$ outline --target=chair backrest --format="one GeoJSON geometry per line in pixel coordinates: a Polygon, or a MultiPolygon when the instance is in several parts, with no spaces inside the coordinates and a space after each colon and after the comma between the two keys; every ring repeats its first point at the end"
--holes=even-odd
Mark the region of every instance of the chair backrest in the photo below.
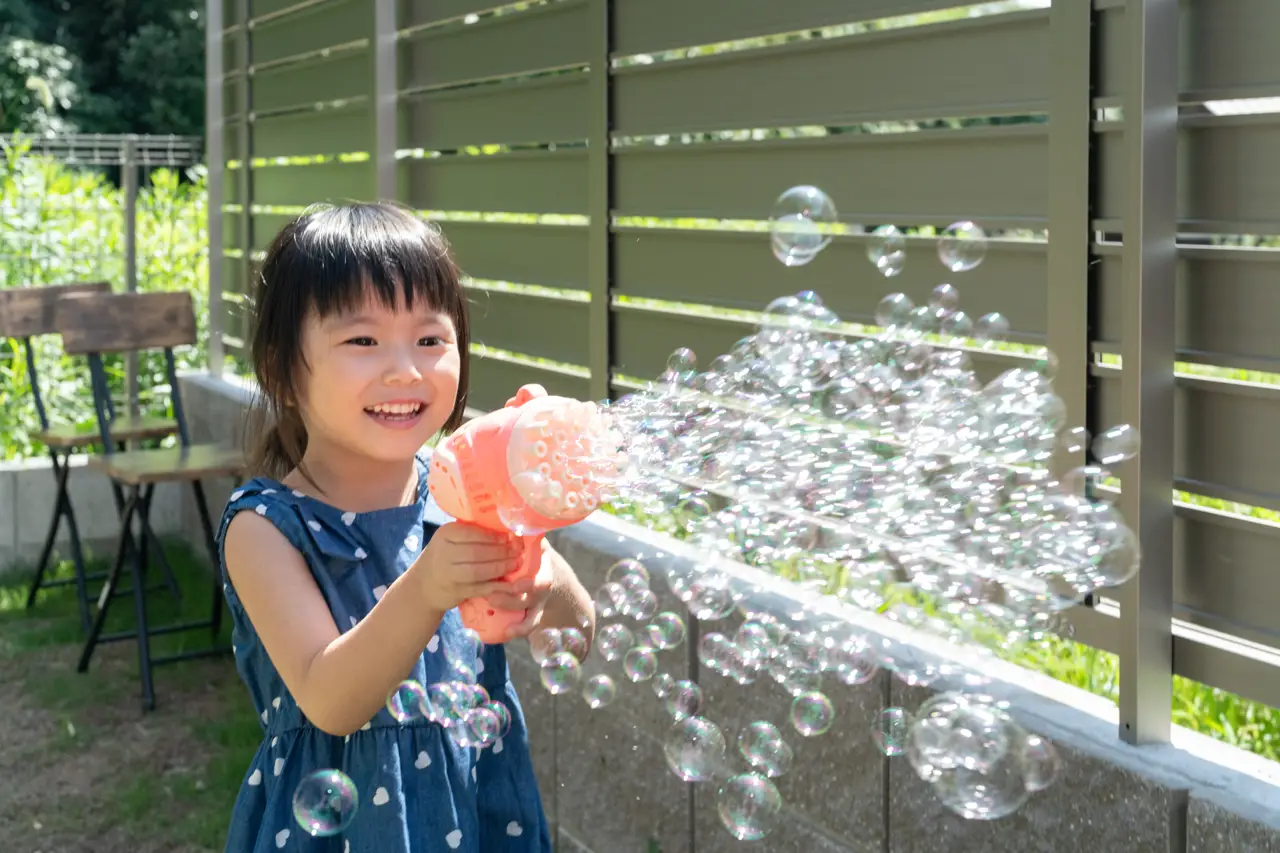
{"type": "Polygon", "coordinates": [[[0,289],[0,337],[25,338],[51,334],[56,331],[55,309],[58,302],[62,297],[73,294],[107,293],[110,288],[108,282],[87,282],[52,286],[0,289]]]}
{"type": "Polygon", "coordinates": [[[196,343],[197,337],[193,300],[189,292],[156,292],[152,293],[81,293],[69,294],[58,300],[55,312],[55,325],[63,340],[64,349],[68,354],[114,353],[173,348],[196,343]]]}
{"type": "Polygon", "coordinates": [[[55,313],[56,328],[62,337],[66,353],[88,355],[98,425],[104,453],[112,454],[115,444],[110,432],[114,413],[107,376],[102,357],[103,353],[123,353],[163,349],[172,405],[180,442],[185,447],[191,443],[183,409],[173,351],[175,347],[194,344],[197,338],[193,299],[188,292],[158,292],[141,294],[69,294],[58,301],[55,313]]]}

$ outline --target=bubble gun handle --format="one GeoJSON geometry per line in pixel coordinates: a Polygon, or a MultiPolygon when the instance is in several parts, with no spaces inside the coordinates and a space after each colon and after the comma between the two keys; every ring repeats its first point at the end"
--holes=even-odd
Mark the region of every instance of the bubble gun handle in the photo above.
{"type": "MultiPolygon", "coordinates": [[[[581,521],[597,508],[607,466],[599,465],[598,456],[607,427],[594,404],[561,397],[548,396],[542,386],[526,385],[502,408],[469,421],[435,448],[428,476],[428,488],[439,507],[460,522],[523,538],[523,548],[518,567],[502,579],[509,582],[535,577],[540,565],[544,532],[581,521]]],[[[484,643],[494,644],[504,642],[510,629],[525,619],[528,611],[501,610],[485,599],[463,601],[459,608],[464,624],[477,632],[484,643]]]]}

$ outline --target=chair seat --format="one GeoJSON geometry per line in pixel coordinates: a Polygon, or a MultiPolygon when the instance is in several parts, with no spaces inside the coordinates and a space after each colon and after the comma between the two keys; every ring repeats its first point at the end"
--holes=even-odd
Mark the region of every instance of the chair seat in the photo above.
{"type": "Polygon", "coordinates": [[[216,476],[239,476],[247,468],[243,451],[212,445],[197,445],[186,448],[180,447],[122,452],[94,455],[87,460],[87,467],[104,473],[113,480],[125,485],[134,486],[166,482],[188,482],[216,476]]]}
{"type": "MultiPolygon", "coordinates": [[[[111,435],[114,440],[123,441],[137,441],[164,438],[177,432],[177,424],[173,419],[149,417],[135,418],[128,416],[119,416],[111,424],[111,435]]],[[[99,443],[100,435],[97,429],[85,429],[72,425],[61,425],[36,434],[37,439],[48,447],[59,449],[69,449],[80,448],[99,443]]]]}

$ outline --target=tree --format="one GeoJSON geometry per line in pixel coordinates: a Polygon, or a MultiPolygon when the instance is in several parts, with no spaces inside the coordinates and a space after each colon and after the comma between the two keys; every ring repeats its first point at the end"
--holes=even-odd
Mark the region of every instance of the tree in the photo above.
{"type": "Polygon", "coordinates": [[[0,109],[6,111],[0,129],[32,131],[73,127],[82,132],[204,134],[204,46],[202,2],[191,0],[0,0],[0,109]]]}

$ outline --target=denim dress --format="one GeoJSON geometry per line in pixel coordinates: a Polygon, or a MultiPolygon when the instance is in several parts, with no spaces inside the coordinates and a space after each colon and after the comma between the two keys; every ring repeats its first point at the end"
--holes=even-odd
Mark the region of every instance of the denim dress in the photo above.
{"type": "MultiPolygon", "coordinates": [[[[553,849],[531,762],[525,720],[508,671],[503,645],[475,646],[466,638],[458,611],[449,611],[408,677],[425,686],[458,678],[460,659],[492,698],[510,711],[510,727],[503,736],[485,748],[459,746],[444,727],[421,717],[401,723],[384,707],[360,730],[345,737],[331,736],[312,725],[295,703],[264,648],[226,576],[223,556],[225,594],[234,622],[233,643],[237,667],[261,721],[264,739],[246,773],[231,818],[226,853],[437,853],[547,853],[553,849]],[[312,836],[293,816],[293,797],[304,777],[324,769],[341,769],[354,783],[359,798],[354,818],[337,836],[312,836]]],[[[386,589],[414,562],[437,527],[449,520],[432,502],[426,488],[426,463],[419,457],[420,491],[415,504],[365,513],[344,512],[267,478],[254,479],[231,494],[217,537],[221,553],[229,522],[240,512],[256,512],[274,524],[305,559],[340,631],[348,631],[369,613],[386,589]]]]}

